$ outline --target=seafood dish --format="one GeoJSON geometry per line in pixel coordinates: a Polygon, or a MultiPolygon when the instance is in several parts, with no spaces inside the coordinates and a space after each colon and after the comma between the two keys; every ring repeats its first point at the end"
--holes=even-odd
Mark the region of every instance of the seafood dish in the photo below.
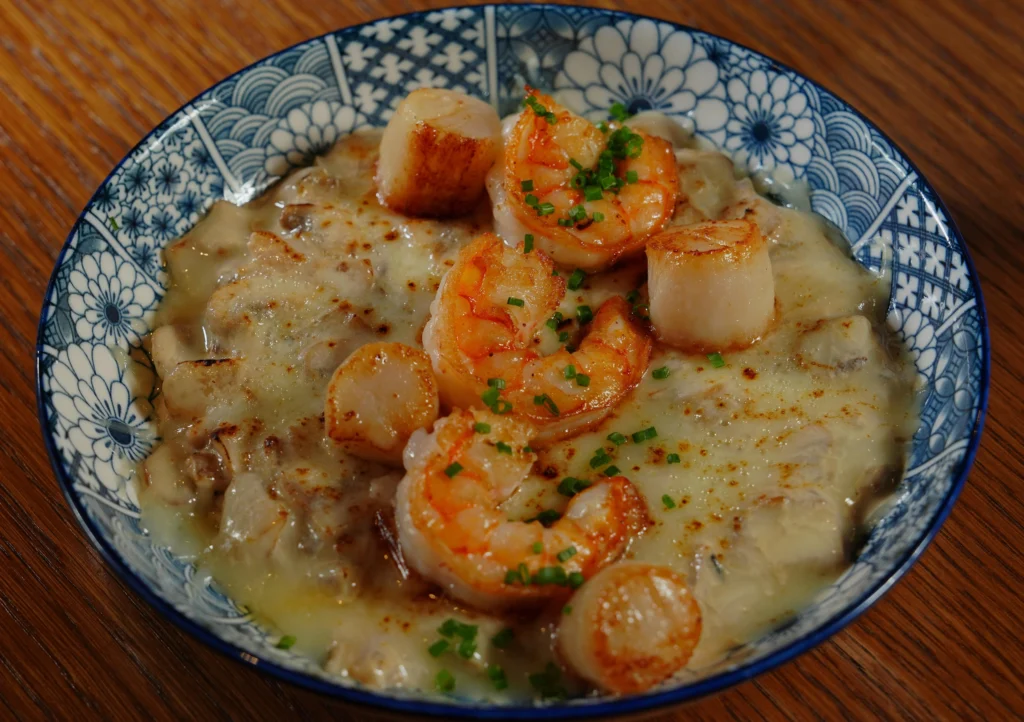
{"type": "Polygon", "coordinates": [[[146,346],[162,384],[155,405],[162,442],[137,470],[143,525],[279,636],[278,646],[312,658],[329,674],[369,688],[506,703],[631,694],[701,678],[726,665],[731,651],[785,622],[848,569],[899,480],[917,421],[914,362],[884,326],[889,281],[856,264],[835,228],[810,211],[800,188],[744,176],[729,159],[659,112],[631,115],[617,103],[602,118],[583,118],[546,93],[528,87],[521,112],[502,120],[489,104],[455,91],[425,88],[404,97],[385,128],[358,129],[242,207],[220,200],[194,228],[163,251],[170,282],[146,346]]]}

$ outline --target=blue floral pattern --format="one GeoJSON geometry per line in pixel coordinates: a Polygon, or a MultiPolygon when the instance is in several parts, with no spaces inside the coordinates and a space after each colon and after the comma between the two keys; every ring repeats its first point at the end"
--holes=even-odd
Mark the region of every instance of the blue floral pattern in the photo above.
{"type": "MultiPolygon", "coordinates": [[[[339,695],[349,682],[327,677],[313,661],[274,647],[277,635],[252,621],[189,562],[155,545],[142,527],[130,470],[156,443],[151,406],[158,392],[151,361],[142,343],[167,282],[160,254],[167,244],[188,230],[220,198],[243,203],[293,166],[307,163],[342,135],[362,126],[384,124],[404,94],[417,87],[458,88],[487,99],[504,114],[516,109],[526,83],[552,91],[577,112],[602,115],[613,102],[666,111],[727,152],[745,169],[808,184],[813,208],[845,232],[857,261],[892,280],[888,321],[914,357],[921,389],[921,420],[894,506],[874,530],[855,565],[810,607],[762,639],[734,650],[710,683],[723,685],[768,663],[791,644],[806,646],[850,617],[907,565],[947,512],[975,448],[987,392],[988,350],[980,292],[962,241],[931,188],[881,133],[842,101],[787,68],[724,39],[652,19],[588,8],[508,5],[449,9],[391,18],[329,34],[277,53],[223,81],[171,116],[127,156],[95,194],[72,230],[53,275],[43,308],[38,349],[39,387],[45,439],[70,502],[125,577],[191,630],[260,660],[264,668],[339,695]]],[[[584,717],[596,703],[624,711],[660,702],[661,690],[639,700],[580,702],[584,717]]],[[[455,717],[473,712],[455,700],[443,712],[455,717]]],[[[682,687],[664,699],[686,699],[695,687],[682,687]]],[[[536,710],[517,707],[519,717],[532,717],[536,710]]]]}
{"type": "Polygon", "coordinates": [[[566,56],[564,70],[554,79],[560,97],[569,107],[591,115],[605,114],[612,103],[623,103],[632,113],[655,109],[677,118],[682,124],[711,139],[719,139],[728,117],[718,66],[707,57],[706,49],[688,32],[668,24],[645,20],[623,20],[597,29],[592,36],[583,38],[576,49],[566,56]]]}
{"type": "Polygon", "coordinates": [[[152,287],[138,279],[139,274],[131,263],[119,260],[109,252],[83,257],[69,276],[68,302],[78,335],[85,340],[117,346],[124,342],[139,346],[142,337],[149,330],[148,316],[154,309],[156,295],[152,287]]]}
{"type": "Polygon", "coordinates": [[[788,75],[758,69],[729,80],[727,91],[731,107],[730,118],[726,125],[725,149],[729,151],[736,162],[754,172],[765,172],[782,181],[790,181],[797,177],[803,177],[812,155],[810,145],[814,132],[814,122],[807,96],[801,89],[802,83],[794,82],[788,75]]]}

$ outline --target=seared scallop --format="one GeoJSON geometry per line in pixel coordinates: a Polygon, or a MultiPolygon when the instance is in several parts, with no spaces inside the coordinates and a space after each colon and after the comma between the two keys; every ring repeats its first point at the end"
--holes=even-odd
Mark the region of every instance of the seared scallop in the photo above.
{"type": "Polygon", "coordinates": [[[775,315],[774,283],[767,244],[756,224],[745,220],[707,222],[669,228],[654,237],[647,246],[650,318],[661,340],[668,344],[691,352],[711,352],[742,348],[752,344],[764,335],[771,325],[775,315]]]}
{"type": "Polygon", "coordinates": [[[571,599],[567,614],[563,615],[558,632],[558,649],[564,661],[578,674],[604,691],[621,694],[642,692],[667,679],[685,667],[701,636],[701,610],[682,577],[668,567],[635,562],[621,562],[605,568],[582,586],[571,599]]]}
{"type": "Polygon", "coordinates": [[[431,425],[438,417],[439,405],[438,389],[429,358],[423,351],[398,343],[381,343],[366,344],[351,354],[335,371],[328,387],[325,406],[326,435],[348,453],[361,458],[402,466],[402,452],[413,431],[431,425]]]}
{"type": "Polygon", "coordinates": [[[375,180],[381,202],[391,210],[410,216],[448,217],[469,214],[485,192],[485,176],[498,156],[501,145],[501,123],[495,110],[485,102],[456,91],[424,88],[412,92],[400,103],[383,134],[375,180]]]}

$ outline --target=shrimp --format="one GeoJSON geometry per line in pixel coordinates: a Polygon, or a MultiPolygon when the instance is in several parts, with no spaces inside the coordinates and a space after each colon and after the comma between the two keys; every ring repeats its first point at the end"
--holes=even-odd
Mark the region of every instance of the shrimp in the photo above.
{"type": "Polygon", "coordinates": [[[642,692],[667,679],[686,666],[700,638],[702,623],[700,608],[682,577],[668,567],[635,562],[620,562],[606,567],[585,584],[571,599],[571,612],[562,616],[557,636],[559,655],[576,673],[607,692],[625,694],[642,692]]]}
{"type": "Polygon", "coordinates": [[[599,307],[575,351],[563,347],[546,357],[537,351],[537,335],[553,317],[565,293],[565,279],[554,274],[551,259],[541,252],[510,248],[492,234],[485,234],[463,248],[443,280],[431,309],[432,315],[423,332],[423,343],[439,380],[442,401],[452,407],[503,407],[537,428],[539,443],[567,437],[601,421],[642,378],[650,357],[651,339],[631,316],[631,307],[619,296],[612,297],[599,307]]]}
{"type": "Polygon", "coordinates": [[[482,101],[456,91],[425,88],[412,91],[399,105],[383,133],[375,179],[382,204],[396,212],[415,216],[448,217],[469,214],[484,194],[486,175],[498,156],[501,145],[501,124],[495,109],[482,101]]]}
{"type": "Polygon", "coordinates": [[[457,410],[436,422],[432,433],[415,431],[405,451],[406,473],[396,493],[396,526],[405,561],[419,573],[442,586],[449,595],[480,608],[495,609],[568,596],[571,589],[622,554],[634,536],[650,523],[645,502],[633,485],[623,477],[603,478],[573,497],[559,519],[546,528],[540,521],[510,521],[501,507],[527,477],[536,455],[525,448],[533,432],[529,425],[510,417],[479,410],[457,410]]]}
{"type": "Polygon", "coordinates": [[[510,244],[518,243],[526,232],[535,235],[537,246],[552,256],[559,264],[589,270],[600,270],[613,264],[621,257],[640,250],[651,235],[659,231],[672,216],[678,196],[679,184],[672,145],[663,138],[613,125],[605,131],[556,104],[554,99],[531,90],[527,98],[528,106],[506,136],[503,160],[492,169],[488,182],[497,228],[510,244]]]}
{"type": "Polygon", "coordinates": [[[775,317],[774,281],[767,243],[755,223],[743,220],[708,222],[666,229],[650,241],[647,248],[650,317],[656,332],[665,343],[695,352],[711,352],[742,348],[751,345],[768,331],[775,317]]]}
{"type": "Polygon", "coordinates": [[[401,466],[403,450],[411,434],[417,429],[429,426],[438,417],[439,403],[437,385],[427,355],[421,350],[398,343],[380,343],[365,344],[352,353],[335,371],[328,386],[325,405],[325,428],[327,436],[349,453],[360,458],[401,466]]]}

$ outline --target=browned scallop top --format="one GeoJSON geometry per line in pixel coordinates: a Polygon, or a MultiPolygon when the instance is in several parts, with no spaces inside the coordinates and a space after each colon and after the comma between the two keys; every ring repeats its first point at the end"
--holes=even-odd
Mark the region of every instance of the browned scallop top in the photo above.
{"type": "Polygon", "coordinates": [[[765,241],[756,224],[746,220],[729,220],[725,221],[710,221],[691,225],[670,227],[653,237],[648,243],[647,252],[662,259],[680,262],[691,262],[697,260],[702,262],[717,261],[732,263],[746,259],[765,247],[765,241]]]}

